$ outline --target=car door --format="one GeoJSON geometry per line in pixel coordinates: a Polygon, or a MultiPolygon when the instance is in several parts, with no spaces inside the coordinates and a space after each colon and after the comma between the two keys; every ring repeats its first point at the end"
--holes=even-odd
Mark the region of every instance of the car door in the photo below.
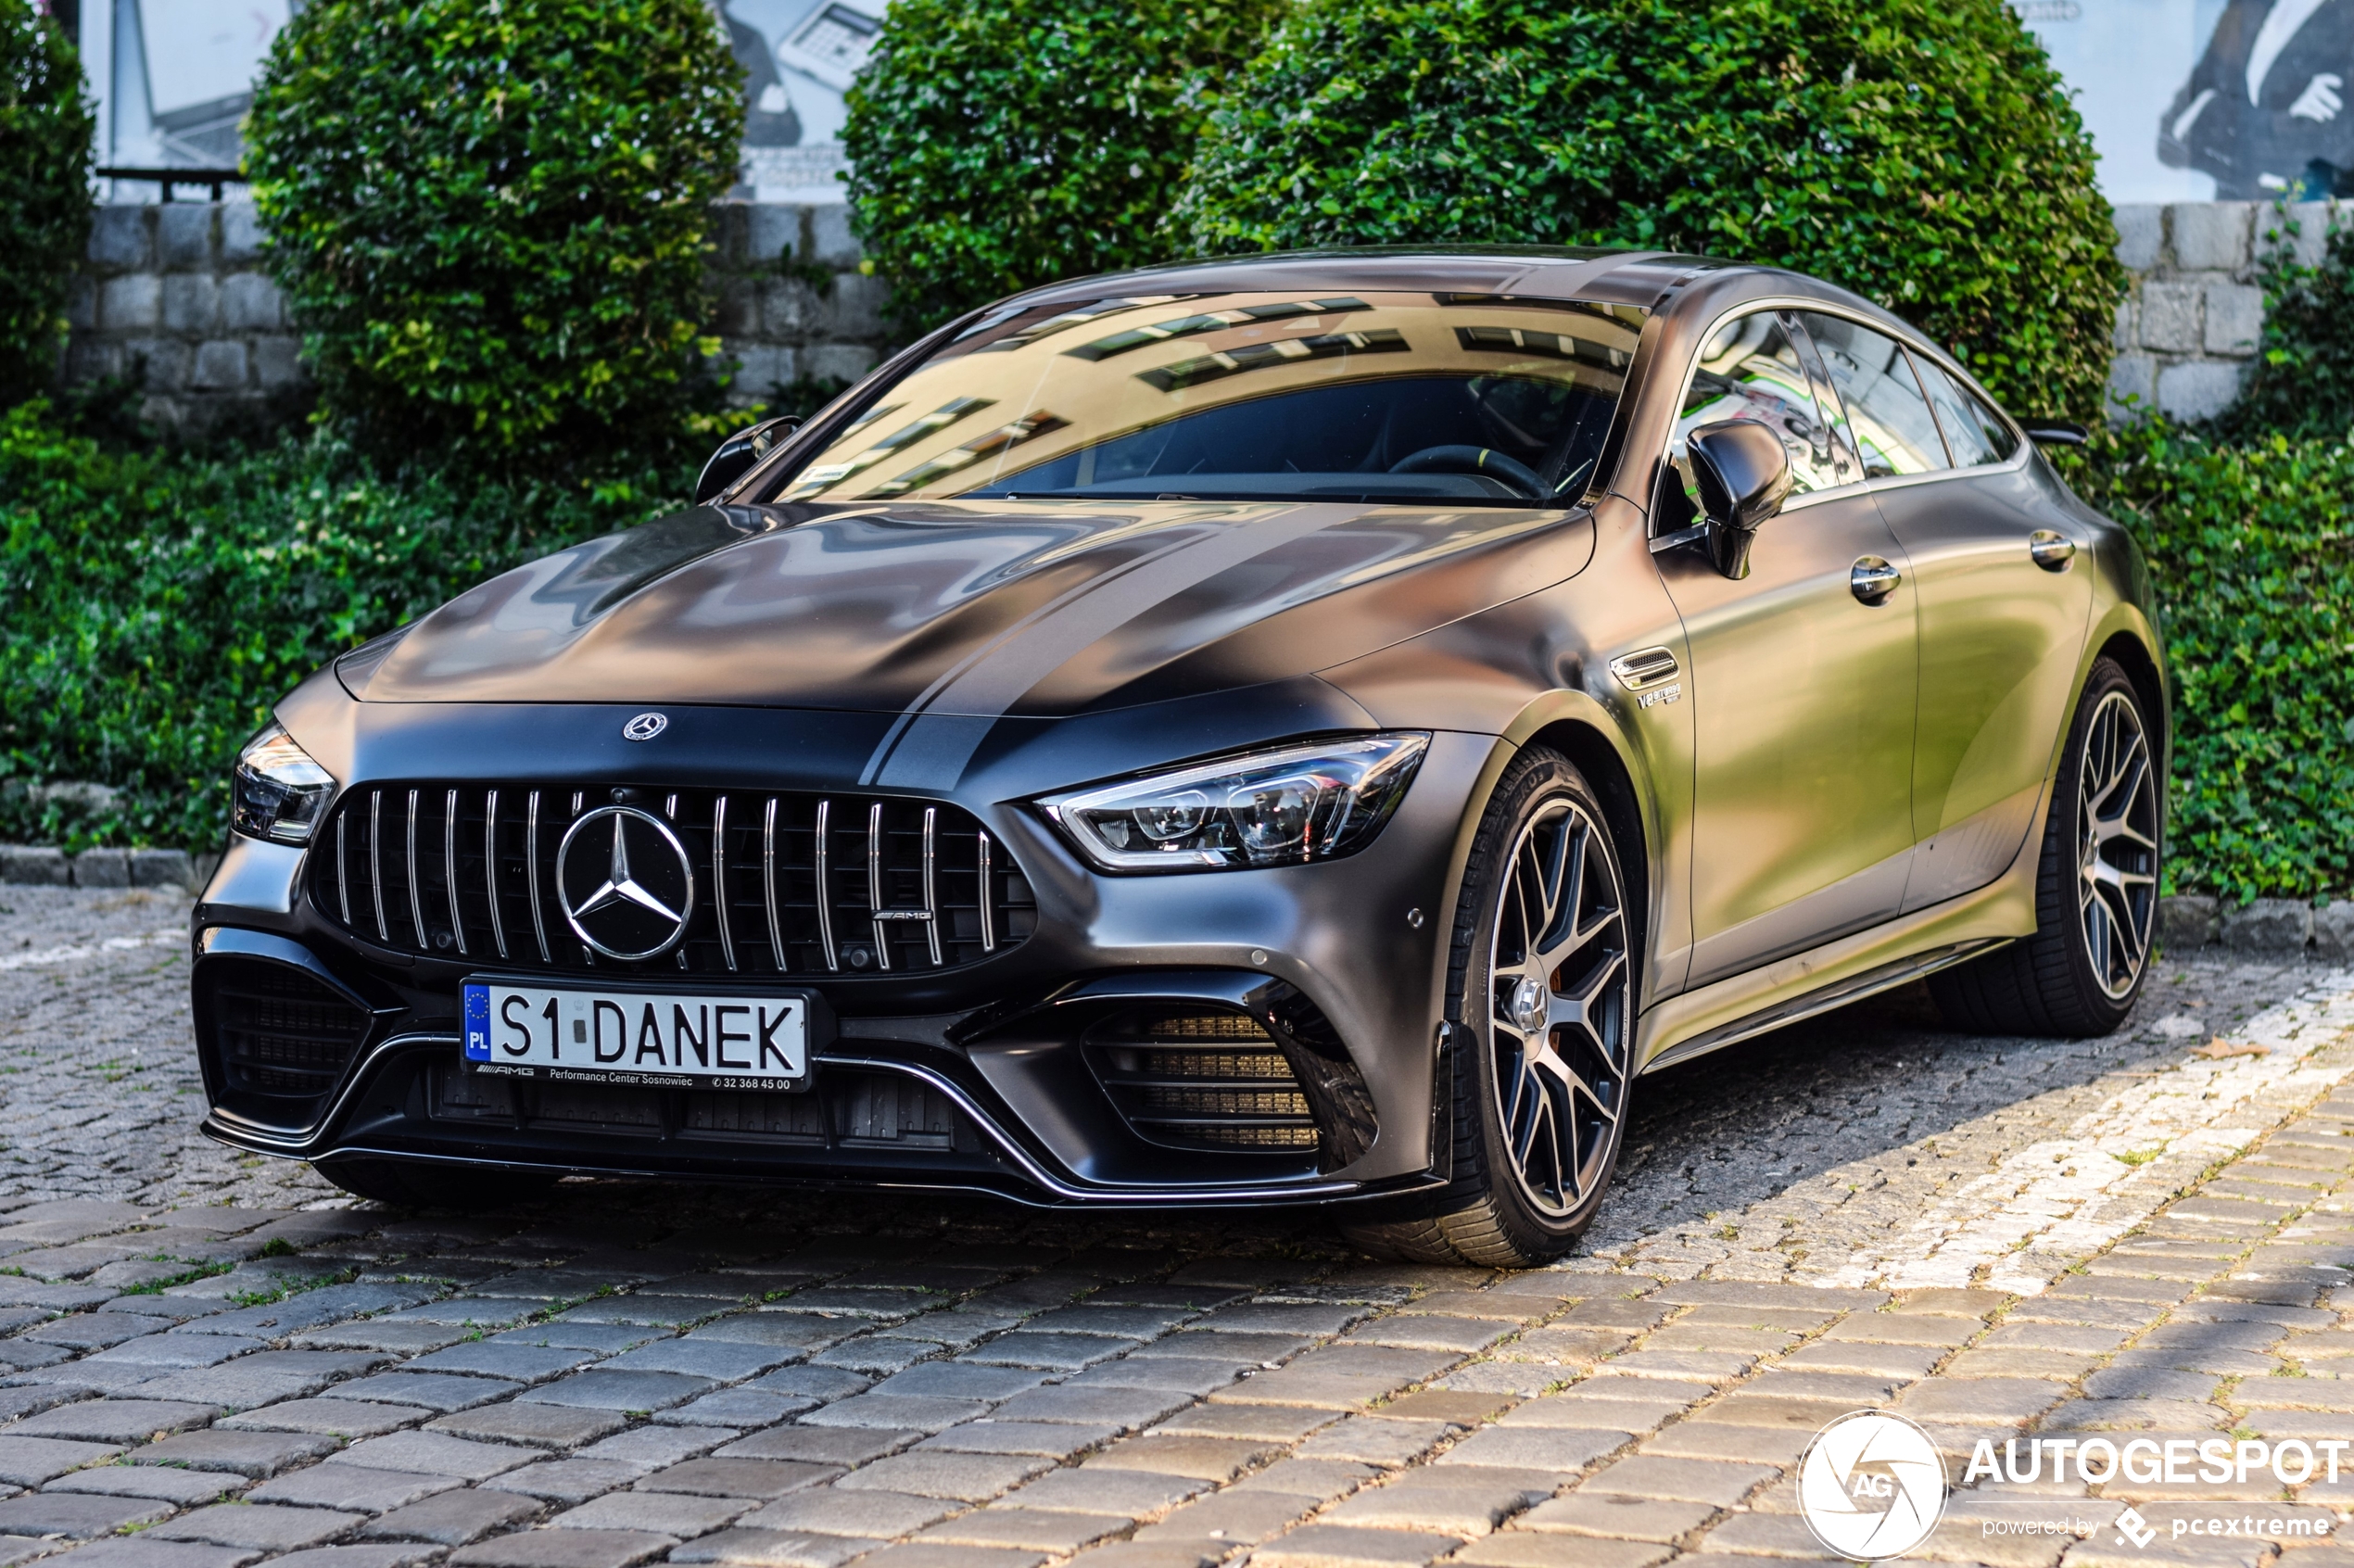
{"type": "Polygon", "coordinates": [[[2074,525],[2053,516],[2022,437],[1973,390],[1931,360],[1859,324],[1808,321],[1834,373],[1859,389],[1847,402],[1859,425],[1919,427],[1921,413],[1932,411],[1944,461],[1921,472],[1905,472],[1901,462],[1870,480],[1882,512],[1910,563],[1919,622],[1919,697],[1912,790],[1917,852],[1903,907],[1916,910],[1986,885],[2013,865],[2032,823],[2054,748],[2066,727],[2092,597],[2091,570],[2069,556],[2040,566],[2029,549],[2038,529],[2064,532],[2074,525]],[[1880,409],[1877,423],[1863,413],[1867,403],[1880,409]]]}
{"type": "Polygon", "coordinates": [[[1822,410],[1802,331],[1790,314],[1767,310],[1742,315],[1711,334],[1683,397],[1656,502],[1655,535],[1669,535],[1698,517],[1685,442],[1692,429],[1722,419],[1753,419],[1778,433],[1792,458],[1793,490],[1782,512],[1756,533],[1747,575],[1736,581],[1718,574],[1702,550],[1654,541],[1654,559],[1687,628],[1695,731],[1692,985],[1721,979],[1893,917],[1901,905],[1914,839],[1910,807],[1916,651],[1913,596],[1902,581],[1892,593],[1858,595],[1857,568],[1906,565],[1861,477],[1858,461],[1822,410]]]}

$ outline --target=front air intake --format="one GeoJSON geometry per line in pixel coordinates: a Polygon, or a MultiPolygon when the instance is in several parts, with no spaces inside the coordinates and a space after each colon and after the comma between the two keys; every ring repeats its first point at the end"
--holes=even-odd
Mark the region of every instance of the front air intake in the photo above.
{"type": "Polygon", "coordinates": [[[1320,1135],[1306,1095],[1282,1048],[1259,1022],[1241,1013],[1139,1009],[1109,1020],[1091,1033],[1091,1055],[1099,1079],[1130,1126],[1148,1142],[1186,1148],[1278,1152],[1316,1150],[1320,1135]]]}
{"type": "Polygon", "coordinates": [[[227,1095],[267,1119],[292,1125],[305,1125],[341,1079],[368,1034],[372,1016],[323,980],[288,965],[230,955],[207,958],[196,969],[199,1020],[207,1029],[227,1095]]]}

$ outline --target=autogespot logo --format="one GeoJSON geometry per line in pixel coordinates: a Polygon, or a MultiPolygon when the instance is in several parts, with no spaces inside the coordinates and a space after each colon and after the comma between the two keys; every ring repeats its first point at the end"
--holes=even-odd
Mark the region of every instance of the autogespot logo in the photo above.
{"type": "Polygon", "coordinates": [[[2322,1477],[2335,1486],[2354,1440],[2292,1438],[2273,1444],[2259,1438],[2236,1439],[2220,1435],[2204,1439],[2136,1437],[2128,1439],[2048,1437],[2004,1438],[1999,1452],[1993,1439],[1979,1438],[1962,1479],[1966,1487],[1983,1481],[2028,1484],[2045,1479],[2065,1484],[2072,1467],[2075,1479],[2085,1486],[2104,1485],[2120,1478],[2136,1486],[2248,1485],[2251,1476],[2268,1473],[2281,1487],[2297,1486],[2322,1477]]]}
{"type": "MultiPolygon", "coordinates": [[[[1971,1490],[1973,1528],[1981,1537],[2060,1537],[2087,1541],[2106,1534],[2114,1547],[2147,1550],[2159,1543],[2218,1537],[2277,1543],[2330,1536],[2337,1522],[2321,1508],[2258,1503],[2226,1515],[2189,1503],[2156,1503],[2157,1520],[2125,1505],[2100,1524],[2100,1512],[2082,1497],[2005,1496],[2007,1486],[2078,1483],[2086,1488],[2121,1480],[2135,1486],[2236,1484],[2285,1488],[2325,1480],[2335,1485],[2354,1463],[2354,1439],[2291,1438],[2279,1441],[2220,1436],[2206,1438],[2015,1436],[1976,1439],[1959,1484],[1971,1490]]],[[[1926,1542],[1941,1523],[1949,1493],[1943,1461],[1928,1434],[1901,1416],[1868,1409],[1841,1416],[1819,1430],[1800,1463],[1797,1496],[1802,1515],[1816,1539],[1834,1556],[1875,1563],[1902,1556],[1926,1542]]]]}
{"type": "Polygon", "coordinates": [[[1895,1558],[1925,1541],[1939,1524],[1947,1494],[1943,1461],[1928,1435],[1904,1417],[1866,1410],[1837,1418],[1820,1430],[1801,1462],[1798,1487],[1801,1512],[1813,1534],[1831,1554],[1867,1562],[1895,1558]]]}
{"type": "MultiPolygon", "coordinates": [[[[2092,1487],[2118,1481],[2137,1487],[2234,1485],[2273,1493],[2316,1481],[2335,1485],[2354,1439],[2291,1438],[2276,1442],[2219,1435],[2206,1438],[2013,1437],[1977,1440],[1961,1481],[1990,1507],[2006,1501],[1998,1489],[2003,1484],[2092,1487]]],[[[2336,1522],[2319,1508],[2252,1502],[2232,1514],[2216,1513],[2193,1503],[2153,1504],[2162,1516],[2153,1521],[2133,1506],[2122,1507],[2112,1521],[2111,1545],[2146,1550],[2163,1536],[2170,1542],[2215,1536],[2277,1542],[2328,1536],[2336,1522]]],[[[1984,1513],[1980,1523],[1985,1537],[2069,1536],[2087,1541],[2101,1532],[2081,1502],[2058,1501],[2059,1518],[2037,1517],[2033,1501],[2019,1498],[2018,1514],[1984,1513]]]]}

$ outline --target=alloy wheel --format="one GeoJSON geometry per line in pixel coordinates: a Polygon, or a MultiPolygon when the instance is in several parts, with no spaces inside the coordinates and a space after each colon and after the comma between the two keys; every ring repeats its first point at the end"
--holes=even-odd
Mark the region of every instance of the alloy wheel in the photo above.
{"type": "Polygon", "coordinates": [[[2079,764],[2078,902],[2087,956],[2097,982],[2109,998],[2120,1001],[2132,993],[2146,958],[2157,904],[2158,803],[2150,748],[2138,713],[2124,692],[2112,689],[2103,697],[2086,728],[2083,752],[2079,764]]]}
{"type": "Polygon", "coordinates": [[[1623,891],[1598,823],[1575,803],[1555,799],[1523,827],[1503,879],[1491,954],[1489,1023],[1499,1122],[1514,1175],[1528,1200],[1550,1220],[1564,1219],[1581,1207],[1608,1174],[1618,1136],[1630,1055],[1631,989],[1623,891]]]}

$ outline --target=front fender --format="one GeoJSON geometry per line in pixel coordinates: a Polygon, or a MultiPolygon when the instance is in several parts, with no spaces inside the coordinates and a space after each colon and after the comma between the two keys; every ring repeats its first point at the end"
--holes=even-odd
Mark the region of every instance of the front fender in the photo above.
{"type": "Polygon", "coordinates": [[[1680,676],[1632,690],[1611,672],[1611,661],[1639,650],[1665,648],[1682,669],[1690,662],[1681,625],[1652,563],[1640,512],[1614,496],[1598,507],[1596,559],[1580,575],[1363,657],[1318,672],[1386,727],[1445,728],[1491,734],[1497,742],[1471,795],[1451,859],[1447,907],[1453,907],[1482,811],[1505,766],[1520,748],[1539,743],[1560,746],[1588,771],[1598,790],[1623,793],[1626,817],[1639,830],[1645,906],[1644,1005],[1681,990],[1689,968],[1692,723],[1680,676]]]}

